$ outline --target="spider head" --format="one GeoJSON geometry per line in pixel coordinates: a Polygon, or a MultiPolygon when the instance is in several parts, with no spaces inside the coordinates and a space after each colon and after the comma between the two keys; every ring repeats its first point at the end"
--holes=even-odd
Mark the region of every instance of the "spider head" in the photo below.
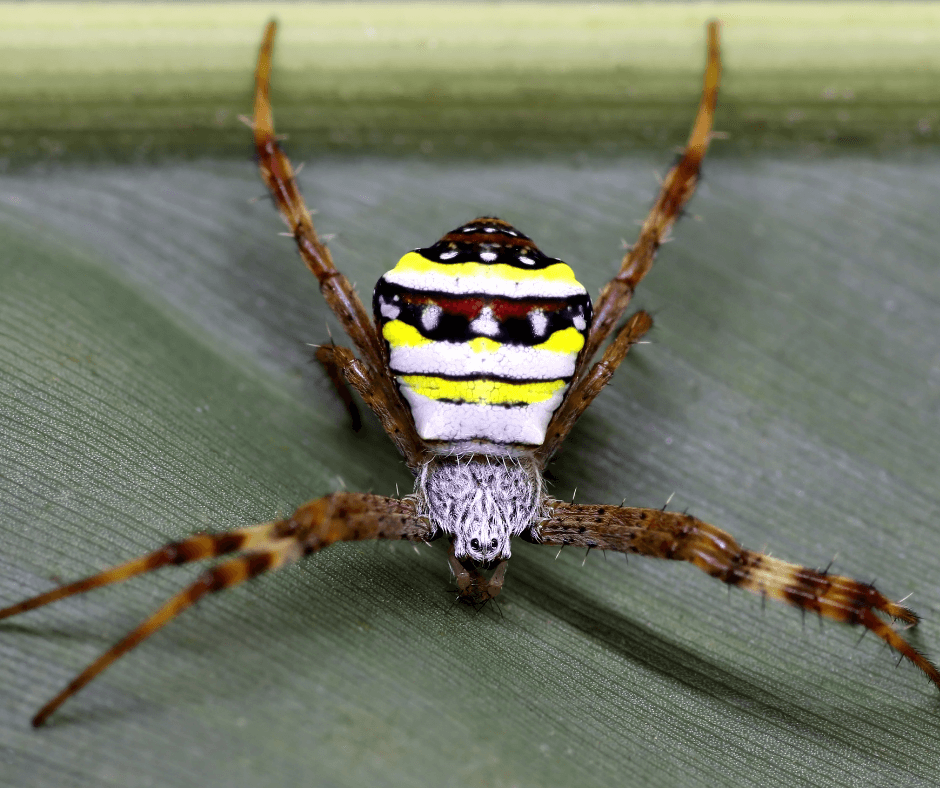
{"type": "Polygon", "coordinates": [[[452,536],[456,558],[463,560],[468,559],[479,565],[485,565],[510,556],[510,535],[506,529],[494,527],[494,523],[480,520],[464,523],[463,527],[452,536]]]}
{"type": "Polygon", "coordinates": [[[532,465],[511,457],[477,455],[466,459],[455,457],[439,457],[428,464],[419,475],[416,485],[416,495],[422,515],[427,518],[436,530],[451,536],[456,558],[484,565],[511,557],[511,539],[532,526],[540,518],[542,495],[541,476],[532,465]]]}

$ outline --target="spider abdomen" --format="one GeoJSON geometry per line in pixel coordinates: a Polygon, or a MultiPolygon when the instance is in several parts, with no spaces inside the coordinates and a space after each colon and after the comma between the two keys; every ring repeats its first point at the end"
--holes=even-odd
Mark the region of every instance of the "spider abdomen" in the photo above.
{"type": "Polygon", "coordinates": [[[502,220],[483,216],[457,229],[430,247],[409,252],[376,285],[373,302],[376,319],[388,347],[390,368],[413,414],[420,438],[446,442],[482,441],[500,444],[541,445],[549,422],[567,390],[590,325],[592,302],[568,265],[543,254],[530,239],[502,220]]]}

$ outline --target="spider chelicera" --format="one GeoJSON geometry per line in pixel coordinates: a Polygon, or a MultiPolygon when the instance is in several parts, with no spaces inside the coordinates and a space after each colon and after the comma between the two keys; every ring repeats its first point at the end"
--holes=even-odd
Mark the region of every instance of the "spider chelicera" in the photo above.
{"type": "Polygon", "coordinates": [[[497,217],[478,217],[447,234],[434,245],[408,253],[375,285],[372,319],[315,230],[289,164],[276,139],[269,97],[269,81],[276,24],[266,28],[257,64],[253,130],[261,174],[304,260],[356,350],[328,344],[316,352],[349,406],[349,384],[371,408],[415,475],[414,494],[400,498],[341,491],[306,503],[287,518],[215,535],[203,534],[166,545],[155,552],[1,610],[2,619],[164,566],[240,552],[210,569],[90,665],[33,717],[33,726],[41,726],[60,705],[112,663],[208,593],[220,591],[344,540],[397,539],[425,542],[445,536],[450,540],[449,562],[460,598],[476,606],[495,598],[502,590],[513,536],[540,544],[596,548],[690,562],[721,581],[832,619],[867,628],[917,666],[940,688],[940,671],[878,614],[913,625],[919,620],[915,612],[886,598],[869,583],[792,564],[741,548],[730,535],[685,513],[619,506],[574,505],[547,496],[542,472],[578,419],[611,378],[628,351],[652,327],[651,315],[639,310],[617,328],[636,287],[650,269],[656,253],[695,190],[712,131],[720,73],[718,24],[708,24],[708,53],[702,98],[687,146],[665,179],[635,245],[626,252],[619,271],[593,303],[568,266],[543,254],[528,237],[497,217]],[[596,364],[590,362],[612,332],[614,336],[596,364]]]}

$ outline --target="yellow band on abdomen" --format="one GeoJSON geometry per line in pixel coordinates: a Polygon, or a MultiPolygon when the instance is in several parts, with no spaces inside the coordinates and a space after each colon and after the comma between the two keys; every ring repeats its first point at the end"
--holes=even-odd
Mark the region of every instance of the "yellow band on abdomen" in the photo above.
{"type": "Polygon", "coordinates": [[[431,399],[471,403],[499,405],[530,404],[546,401],[559,391],[565,388],[567,384],[565,380],[554,380],[525,383],[513,383],[491,380],[450,380],[438,377],[419,375],[407,375],[399,377],[399,381],[410,388],[416,393],[431,399]]]}

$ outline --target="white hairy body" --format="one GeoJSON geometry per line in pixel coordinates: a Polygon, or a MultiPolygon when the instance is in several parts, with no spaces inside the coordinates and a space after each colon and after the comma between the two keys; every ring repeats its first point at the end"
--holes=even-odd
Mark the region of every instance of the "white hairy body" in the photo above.
{"type": "Polygon", "coordinates": [[[417,477],[415,491],[419,515],[427,520],[436,531],[450,536],[456,558],[483,563],[508,559],[511,553],[511,538],[535,527],[544,516],[544,484],[541,473],[529,459],[505,455],[441,456],[424,465],[417,477]]]}

